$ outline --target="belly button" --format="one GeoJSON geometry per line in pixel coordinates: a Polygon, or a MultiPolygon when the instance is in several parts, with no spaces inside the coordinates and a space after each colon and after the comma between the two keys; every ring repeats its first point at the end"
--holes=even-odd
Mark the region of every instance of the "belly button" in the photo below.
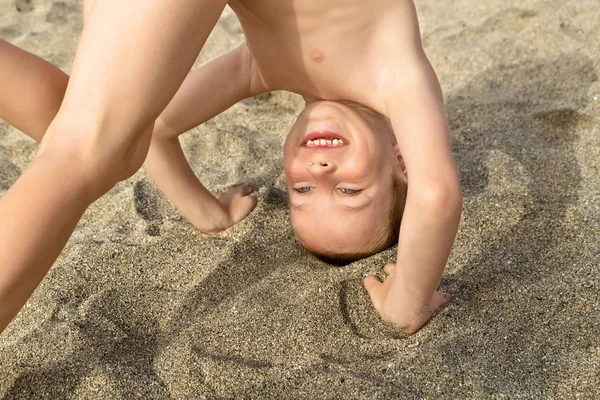
{"type": "Polygon", "coordinates": [[[324,60],[324,56],[323,52],[319,51],[320,50],[316,50],[312,52],[312,56],[311,57],[313,62],[318,63],[322,62],[324,60]]]}

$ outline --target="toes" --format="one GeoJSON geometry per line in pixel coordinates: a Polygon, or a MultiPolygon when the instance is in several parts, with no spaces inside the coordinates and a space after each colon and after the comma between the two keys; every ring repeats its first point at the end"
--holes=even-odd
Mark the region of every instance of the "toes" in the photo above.
{"type": "Polygon", "coordinates": [[[240,204],[243,204],[242,208],[246,210],[246,215],[255,208],[255,207],[257,203],[257,198],[254,196],[250,195],[246,195],[240,198],[239,197],[240,204]]]}
{"type": "Polygon", "coordinates": [[[254,196],[246,196],[250,199],[251,203],[251,208],[253,209],[257,204],[257,198],[254,196]]]}
{"type": "Polygon", "coordinates": [[[245,196],[249,195],[249,194],[253,193],[254,189],[251,185],[243,185],[242,190],[242,194],[245,196]]]}

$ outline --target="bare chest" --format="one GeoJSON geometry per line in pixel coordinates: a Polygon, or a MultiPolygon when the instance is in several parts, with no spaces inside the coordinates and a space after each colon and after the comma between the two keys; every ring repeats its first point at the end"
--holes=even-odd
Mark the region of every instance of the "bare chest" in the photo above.
{"type": "Polygon", "coordinates": [[[270,88],[291,91],[312,99],[341,100],[354,100],[372,84],[372,77],[378,61],[372,59],[380,30],[380,22],[386,11],[383,6],[373,8],[373,3],[357,0],[318,0],[290,1],[259,0],[249,1],[238,0],[229,3],[239,18],[246,36],[246,42],[254,57],[264,80],[270,88]]]}

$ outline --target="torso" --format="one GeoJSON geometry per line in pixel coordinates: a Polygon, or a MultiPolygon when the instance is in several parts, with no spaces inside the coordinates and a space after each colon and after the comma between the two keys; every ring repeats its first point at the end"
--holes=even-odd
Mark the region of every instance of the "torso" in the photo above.
{"type": "Polygon", "coordinates": [[[420,49],[418,26],[411,0],[233,0],[228,3],[238,16],[246,37],[246,43],[253,55],[262,76],[269,89],[291,91],[304,96],[306,100],[348,100],[371,106],[371,101],[365,100],[381,83],[381,73],[399,60],[412,54],[415,46],[420,49]]]}

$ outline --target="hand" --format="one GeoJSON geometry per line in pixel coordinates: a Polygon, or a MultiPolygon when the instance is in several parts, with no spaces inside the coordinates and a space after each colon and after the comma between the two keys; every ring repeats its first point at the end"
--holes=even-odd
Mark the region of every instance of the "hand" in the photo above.
{"type": "Polygon", "coordinates": [[[384,268],[384,272],[389,276],[383,283],[376,276],[372,275],[365,277],[364,282],[365,287],[371,299],[373,305],[384,321],[389,322],[400,327],[405,333],[410,334],[414,333],[420,329],[429,319],[435,310],[441,306],[449,302],[451,298],[449,294],[436,290],[429,301],[419,310],[409,309],[407,305],[397,304],[390,300],[390,288],[395,276],[396,264],[392,263],[388,263],[384,268]]]}
{"type": "Polygon", "coordinates": [[[257,203],[256,197],[252,195],[254,189],[249,185],[245,184],[243,185],[237,186],[220,195],[218,200],[224,208],[228,216],[228,225],[220,228],[220,230],[224,230],[244,219],[255,207],[257,203]]]}

